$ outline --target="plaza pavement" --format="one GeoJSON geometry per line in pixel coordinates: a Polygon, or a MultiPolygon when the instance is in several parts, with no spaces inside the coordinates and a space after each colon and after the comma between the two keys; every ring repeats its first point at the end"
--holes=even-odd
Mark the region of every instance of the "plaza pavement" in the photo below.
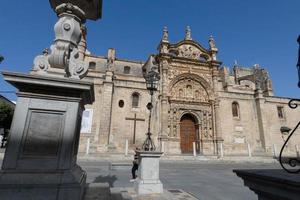
{"type": "MultiPolygon", "coordinates": [[[[270,169],[279,168],[279,164],[275,162],[255,162],[253,161],[249,162],[243,161],[239,162],[235,161],[232,162],[228,161],[220,161],[212,160],[208,161],[182,160],[162,160],[160,163],[160,179],[164,185],[164,189],[181,189],[191,194],[201,200],[240,200],[244,199],[251,200],[257,200],[257,197],[254,192],[250,191],[248,188],[243,186],[243,181],[232,172],[233,169],[255,169],[259,168],[270,169]]],[[[128,161],[112,161],[116,163],[128,163],[128,165],[118,167],[111,169],[109,161],[99,159],[89,160],[82,158],[79,159],[79,163],[87,172],[87,182],[92,183],[99,183],[108,182],[111,187],[133,187],[133,183],[129,182],[131,175],[131,168],[128,161]]]]}
{"type": "MultiPolygon", "coordinates": [[[[256,194],[243,185],[243,181],[232,172],[233,169],[273,169],[280,168],[279,164],[274,160],[269,158],[230,157],[219,159],[188,156],[187,157],[164,158],[160,161],[160,178],[164,186],[164,189],[176,189],[183,190],[188,193],[201,200],[257,200],[256,194]]],[[[110,187],[120,188],[129,187],[133,187],[133,183],[129,182],[131,178],[131,161],[133,156],[120,156],[112,158],[95,156],[78,156],[78,164],[87,172],[87,183],[109,183],[110,187]],[[120,164],[125,164],[124,166],[114,167],[112,170],[111,163],[120,164]]],[[[0,163],[2,163],[3,153],[0,153],[0,163]]]]}

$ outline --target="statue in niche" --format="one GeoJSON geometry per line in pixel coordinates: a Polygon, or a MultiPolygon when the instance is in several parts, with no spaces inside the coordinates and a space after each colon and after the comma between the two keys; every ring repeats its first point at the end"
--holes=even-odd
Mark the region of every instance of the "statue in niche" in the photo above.
{"type": "Polygon", "coordinates": [[[198,101],[199,97],[199,91],[197,89],[195,92],[195,99],[197,99],[198,101]]]}
{"type": "Polygon", "coordinates": [[[189,97],[193,97],[192,92],[192,86],[191,85],[187,85],[186,89],[187,91],[186,90],[187,94],[188,99],[189,97]]]}
{"type": "Polygon", "coordinates": [[[183,98],[183,90],[181,89],[179,89],[179,98],[183,98]]]}

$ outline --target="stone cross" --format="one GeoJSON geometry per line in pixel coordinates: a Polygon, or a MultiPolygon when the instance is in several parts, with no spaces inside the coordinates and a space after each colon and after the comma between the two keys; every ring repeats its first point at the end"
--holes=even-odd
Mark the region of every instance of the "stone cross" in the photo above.
{"type": "Polygon", "coordinates": [[[139,121],[145,121],[145,119],[137,118],[136,114],[135,112],[134,118],[124,118],[127,120],[133,120],[134,122],[134,129],[133,140],[133,144],[135,144],[136,130],[136,122],[139,121]]]}

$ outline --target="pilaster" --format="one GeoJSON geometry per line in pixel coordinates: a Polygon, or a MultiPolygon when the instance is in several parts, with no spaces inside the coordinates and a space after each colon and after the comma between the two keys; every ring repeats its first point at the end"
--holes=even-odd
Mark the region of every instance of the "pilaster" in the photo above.
{"type": "Polygon", "coordinates": [[[255,90],[255,95],[254,93],[255,98],[255,102],[256,106],[257,116],[259,132],[257,138],[259,142],[259,146],[255,147],[257,148],[255,151],[259,152],[263,150],[265,152],[267,149],[267,145],[266,141],[270,140],[270,138],[267,138],[266,127],[266,120],[264,115],[265,111],[264,105],[265,99],[263,96],[263,93],[260,88],[259,88],[255,90]]]}

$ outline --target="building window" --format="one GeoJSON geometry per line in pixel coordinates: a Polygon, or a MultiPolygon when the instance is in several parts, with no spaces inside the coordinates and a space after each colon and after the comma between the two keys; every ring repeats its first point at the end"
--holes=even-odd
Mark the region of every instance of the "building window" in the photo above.
{"type": "Polygon", "coordinates": [[[139,105],[139,99],[140,95],[137,93],[133,93],[132,96],[132,107],[138,107],[139,105]]]}
{"type": "Polygon", "coordinates": [[[129,66],[125,66],[124,69],[123,73],[124,71],[124,74],[130,74],[130,67],[129,66]]]}
{"type": "Polygon", "coordinates": [[[232,105],[232,113],[233,117],[239,118],[239,104],[237,102],[233,102],[232,105]]]}
{"type": "Polygon", "coordinates": [[[96,67],[96,63],[92,61],[92,62],[89,63],[89,68],[91,69],[95,69],[96,67]]]}
{"type": "Polygon", "coordinates": [[[278,116],[280,119],[284,119],[284,113],[283,106],[277,106],[277,110],[278,116]]]}
{"type": "Polygon", "coordinates": [[[125,101],[121,100],[119,102],[119,107],[122,108],[124,107],[124,102],[125,101]]]}

